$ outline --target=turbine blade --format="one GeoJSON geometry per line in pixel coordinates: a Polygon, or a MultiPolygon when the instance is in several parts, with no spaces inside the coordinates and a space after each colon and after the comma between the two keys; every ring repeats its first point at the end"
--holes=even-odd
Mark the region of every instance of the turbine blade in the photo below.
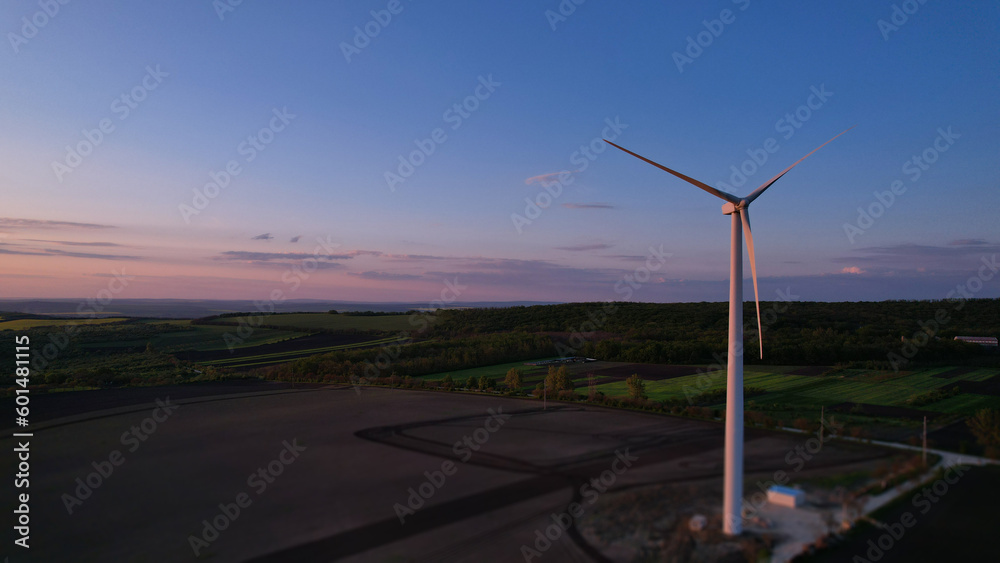
{"type": "Polygon", "coordinates": [[[758,287],[755,258],[754,246],[748,211],[748,207],[745,207],[739,211],[741,217],[741,221],[747,242],[748,251],[751,267],[754,291],[758,324],[758,334],[760,345],[760,358],[763,359],[762,329],[758,287]]]}
{"type": "Polygon", "coordinates": [[[800,159],[764,184],[759,187],[746,198],[748,204],[752,202],[774,183],[798,164],[814,153],[834,140],[857,126],[853,126],[835,136],[800,159]]]}
{"type": "Polygon", "coordinates": [[[724,192],[662,165],[624,148],[610,141],[606,140],[604,141],[633,156],[667,172],[707,192],[728,202],[735,204],[739,203],[740,199],[726,192],[724,192]]]}

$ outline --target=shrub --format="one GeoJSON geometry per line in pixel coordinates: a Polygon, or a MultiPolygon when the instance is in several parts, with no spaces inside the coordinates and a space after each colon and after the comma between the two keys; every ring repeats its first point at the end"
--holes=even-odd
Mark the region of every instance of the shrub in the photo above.
{"type": "Polygon", "coordinates": [[[515,393],[520,392],[523,385],[523,377],[521,371],[517,368],[511,368],[507,373],[503,382],[510,392],[515,393]]]}
{"type": "Polygon", "coordinates": [[[636,374],[632,374],[626,381],[628,389],[629,398],[635,400],[643,399],[647,398],[644,381],[636,374]]]}

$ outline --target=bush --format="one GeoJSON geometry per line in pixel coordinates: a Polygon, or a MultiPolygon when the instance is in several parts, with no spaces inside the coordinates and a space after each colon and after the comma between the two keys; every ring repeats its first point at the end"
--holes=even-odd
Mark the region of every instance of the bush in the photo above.
{"type": "Polygon", "coordinates": [[[628,389],[629,398],[635,400],[646,399],[647,395],[645,389],[645,382],[636,374],[632,374],[626,381],[628,389]]]}
{"type": "Polygon", "coordinates": [[[796,419],[793,423],[793,427],[800,430],[807,432],[812,432],[817,431],[819,427],[818,423],[810,419],[800,417],[796,419]]]}
{"type": "Polygon", "coordinates": [[[992,448],[994,451],[1000,448],[1000,411],[988,408],[986,409],[981,409],[973,416],[967,420],[967,424],[971,431],[976,437],[978,442],[988,449],[992,448]]]}
{"type": "Polygon", "coordinates": [[[479,378],[478,383],[478,388],[483,391],[495,389],[496,383],[495,379],[484,375],[479,378]]]}
{"type": "Polygon", "coordinates": [[[523,377],[521,371],[517,368],[511,368],[507,373],[503,382],[510,392],[518,394],[523,386],[523,377]]]}

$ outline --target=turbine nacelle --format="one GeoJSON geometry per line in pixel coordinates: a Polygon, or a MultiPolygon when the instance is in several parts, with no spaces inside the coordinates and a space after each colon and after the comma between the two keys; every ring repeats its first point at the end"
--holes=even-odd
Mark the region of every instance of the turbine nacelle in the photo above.
{"type": "Polygon", "coordinates": [[[728,202],[722,205],[722,213],[725,215],[731,215],[742,210],[749,206],[749,202],[745,199],[744,199],[735,204],[730,202],[728,202]]]}

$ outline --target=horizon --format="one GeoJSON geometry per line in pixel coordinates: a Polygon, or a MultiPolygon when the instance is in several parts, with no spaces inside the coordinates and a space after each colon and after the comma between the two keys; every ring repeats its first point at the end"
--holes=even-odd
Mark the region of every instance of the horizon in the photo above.
{"type": "Polygon", "coordinates": [[[713,197],[603,144],[602,137],[729,193],[744,195],[849,125],[857,127],[813,155],[770,188],[753,206],[761,300],[772,301],[782,292],[821,302],[945,299],[950,295],[1000,298],[996,256],[1000,248],[992,212],[1000,201],[995,85],[998,6],[922,5],[900,25],[889,4],[853,3],[851,11],[839,6],[764,5],[744,0],[677,6],[581,4],[571,14],[555,15],[559,3],[534,6],[427,6],[405,3],[391,15],[382,1],[353,5],[130,6],[63,5],[30,34],[37,1],[4,4],[8,43],[0,57],[9,77],[0,113],[6,204],[0,224],[2,299],[89,299],[116,288],[114,299],[271,300],[278,290],[284,299],[398,303],[452,299],[465,302],[552,301],[717,302],[728,297],[728,225],[713,197]]]}

